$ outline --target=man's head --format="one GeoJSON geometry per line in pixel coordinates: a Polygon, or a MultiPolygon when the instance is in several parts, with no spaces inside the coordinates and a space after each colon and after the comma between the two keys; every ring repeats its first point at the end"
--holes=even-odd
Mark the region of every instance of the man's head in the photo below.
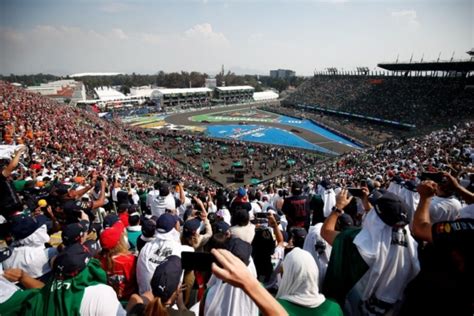
{"type": "Polygon", "coordinates": [[[140,214],[138,212],[134,212],[129,214],[129,226],[138,226],[140,223],[140,214]]]}
{"type": "Polygon", "coordinates": [[[72,223],[65,226],[62,231],[62,240],[64,245],[67,246],[71,245],[77,242],[82,244],[85,240],[87,236],[87,232],[89,227],[89,222],[87,221],[81,221],[77,223],[72,223]]]}
{"type": "Polygon", "coordinates": [[[247,226],[250,220],[249,214],[247,210],[242,208],[237,208],[233,213],[231,219],[231,225],[234,226],[247,226]]]}
{"type": "Polygon", "coordinates": [[[198,233],[199,227],[200,229],[201,222],[198,218],[195,218],[188,220],[184,223],[183,228],[183,236],[186,238],[188,238],[198,233]]]}
{"type": "Polygon", "coordinates": [[[292,183],[291,190],[292,195],[300,195],[302,193],[302,189],[303,187],[301,183],[297,181],[292,183]]]}
{"type": "Polygon", "coordinates": [[[168,196],[170,194],[169,185],[168,183],[161,183],[159,189],[159,195],[163,197],[168,196]]]}
{"type": "Polygon", "coordinates": [[[111,250],[119,246],[123,249],[128,249],[128,244],[124,237],[125,232],[125,228],[121,221],[118,221],[110,227],[105,228],[100,235],[100,241],[103,249],[111,250]]]}
{"type": "Polygon", "coordinates": [[[152,292],[155,297],[159,297],[164,304],[171,303],[177,292],[179,284],[181,279],[182,271],[181,259],[177,256],[172,255],[168,257],[157,266],[151,280],[151,284],[152,292]]]}
{"type": "Polygon", "coordinates": [[[162,234],[170,232],[173,228],[179,231],[179,222],[178,217],[169,213],[163,213],[158,219],[156,223],[156,230],[157,232],[162,234]]]}
{"type": "Polygon", "coordinates": [[[53,266],[53,273],[56,279],[68,279],[76,276],[85,269],[90,259],[90,255],[84,246],[78,243],[75,243],[68,247],[54,259],[53,266]]]}
{"type": "Polygon", "coordinates": [[[29,215],[20,214],[20,215],[13,216],[10,220],[11,227],[10,231],[15,240],[20,240],[26,238],[31,235],[39,228],[46,223],[46,217],[41,215],[41,216],[34,217],[29,215]]]}
{"type": "Polygon", "coordinates": [[[304,241],[307,235],[307,233],[305,229],[301,227],[294,227],[296,228],[292,228],[290,232],[291,233],[290,244],[291,244],[295,247],[298,247],[302,249],[304,244],[304,241]]]}

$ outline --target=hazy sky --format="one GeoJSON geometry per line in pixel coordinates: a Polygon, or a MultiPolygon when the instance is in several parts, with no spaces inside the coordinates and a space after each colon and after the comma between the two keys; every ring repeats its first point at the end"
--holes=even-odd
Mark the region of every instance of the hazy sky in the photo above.
{"type": "Polygon", "coordinates": [[[308,75],[317,69],[333,66],[349,69],[359,66],[375,67],[379,61],[395,61],[399,53],[400,60],[409,60],[412,53],[418,61],[424,53],[424,60],[437,59],[441,51],[441,59],[449,59],[455,51],[455,58],[466,58],[465,52],[474,46],[474,0],[432,0],[420,1],[386,0],[264,1],[237,0],[233,1],[188,1],[184,0],[166,1],[138,0],[134,1],[0,0],[0,74],[50,73],[63,75],[79,72],[94,72],[155,73],[159,70],[170,71],[198,71],[216,74],[222,66],[238,73],[254,73],[267,74],[269,69],[286,68],[295,70],[298,75],[308,75]]]}

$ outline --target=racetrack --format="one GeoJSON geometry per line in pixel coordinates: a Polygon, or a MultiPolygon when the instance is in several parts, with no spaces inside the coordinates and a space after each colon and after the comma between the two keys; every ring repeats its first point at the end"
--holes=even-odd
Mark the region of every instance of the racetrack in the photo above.
{"type": "MultiPolygon", "coordinates": [[[[204,127],[212,125],[218,125],[235,124],[241,121],[249,124],[256,124],[281,129],[289,132],[313,144],[324,148],[338,154],[354,150],[355,148],[338,141],[329,138],[322,135],[297,126],[292,126],[274,121],[262,119],[259,120],[251,118],[247,122],[245,118],[241,120],[238,118],[226,119],[223,116],[220,121],[210,121],[207,123],[203,123],[199,121],[192,120],[191,117],[202,116],[208,116],[217,115],[222,113],[233,112],[241,110],[247,110],[251,109],[255,110],[255,106],[246,104],[247,105],[238,105],[231,107],[216,109],[207,109],[190,112],[174,114],[170,115],[165,118],[165,122],[171,124],[185,126],[199,126],[204,127]]],[[[268,116],[279,117],[278,114],[256,110],[257,114],[265,113],[268,116]]]]}

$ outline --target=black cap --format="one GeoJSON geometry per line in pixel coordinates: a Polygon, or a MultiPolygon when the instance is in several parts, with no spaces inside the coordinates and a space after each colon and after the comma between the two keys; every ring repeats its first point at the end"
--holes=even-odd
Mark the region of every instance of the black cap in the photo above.
{"type": "Polygon", "coordinates": [[[64,184],[60,184],[56,187],[56,191],[55,192],[60,196],[64,195],[69,192],[70,186],[64,184]]]}
{"type": "Polygon", "coordinates": [[[213,228],[214,233],[226,233],[230,228],[230,227],[225,221],[221,220],[215,223],[213,228]]]}
{"type": "Polygon", "coordinates": [[[65,226],[62,232],[62,238],[63,244],[67,246],[72,244],[80,240],[81,237],[85,235],[88,230],[89,226],[89,222],[84,220],[81,221],[77,223],[72,223],[65,226]]]}
{"type": "Polygon", "coordinates": [[[106,215],[103,221],[103,227],[104,229],[110,227],[111,227],[117,222],[120,220],[118,216],[119,215],[113,214],[110,214],[106,215]]]}
{"type": "Polygon", "coordinates": [[[302,186],[301,182],[297,181],[295,182],[293,182],[291,188],[291,192],[294,193],[301,193],[302,191],[303,186],[302,186]]]}
{"type": "Polygon", "coordinates": [[[337,221],[339,228],[340,231],[342,231],[346,229],[354,226],[354,222],[352,218],[349,214],[345,213],[338,217],[337,221]]]}
{"type": "Polygon", "coordinates": [[[397,226],[399,227],[404,226],[409,223],[409,208],[407,204],[395,194],[391,192],[385,192],[382,196],[377,199],[372,203],[376,212],[379,216],[382,221],[387,225],[392,227],[397,226]]]}
{"type": "Polygon", "coordinates": [[[307,230],[301,227],[295,227],[290,230],[291,235],[294,240],[303,240],[306,238],[307,234],[307,230]]]}
{"type": "Polygon", "coordinates": [[[158,219],[156,223],[156,231],[159,233],[167,233],[173,229],[174,227],[175,229],[176,224],[179,220],[180,219],[176,216],[169,213],[163,213],[158,219]]]}
{"type": "Polygon", "coordinates": [[[182,271],[182,267],[181,260],[178,256],[172,255],[168,257],[157,266],[151,280],[151,284],[152,292],[155,297],[161,297],[162,302],[166,302],[178,288],[181,279],[182,271]]]}
{"type": "Polygon", "coordinates": [[[325,179],[326,180],[322,180],[320,183],[320,184],[324,189],[328,189],[331,185],[331,182],[329,180],[325,179]]]}
{"type": "Polygon", "coordinates": [[[417,192],[417,182],[414,180],[409,180],[404,183],[404,187],[408,190],[413,192],[417,192]]]}
{"type": "Polygon", "coordinates": [[[11,256],[12,252],[12,249],[9,247],[5,247],[0,249],[0,263],[7,259],[11,256]]]}
{"type": "Polygon", "coordinates": [[[201,224],[201,222],[198,218],[194,218],[189,220],[188,220],[184,223],[183,230],[183,235],[188,237],[193,235],[199,228],[201,224]]]}
{"type": "Polygon", "coordinates": [[[245,265],[248,265],[250,261],[250,257],[252,252],[252,248],[251,244],[248,243],[239,238],[231,238],[228,243],[227,246],[227,250],[228,250],[233,254],[238,257],[241,261],[245,263],[245,265]]]}
{"type": "Polygon", "coordinates": [[[11,227],[10,231],[13,236],[16,240],[23,239],[29,236],[35,232],[39,227],[46,223],[47,218],[42,215],[35,217],[30,215],[22,214],[14,216],[10,219],[10,227],[11,227]]]}
{"type": "Polygon", "coordinates": [[[73,277],[80,273],[86,266],[89,261],[90,257],[90,253],[79,243],[75,243],[67,247],[58,255],[54,261],[53,265],[53,269],[54,275],[58,278],[62,279],[69,278],[73,277]]]}

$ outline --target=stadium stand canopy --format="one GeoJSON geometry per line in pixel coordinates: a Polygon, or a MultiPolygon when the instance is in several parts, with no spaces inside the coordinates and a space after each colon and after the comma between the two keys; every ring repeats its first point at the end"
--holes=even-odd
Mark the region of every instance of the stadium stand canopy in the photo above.
{"type": "Polygon", "coordinates": [[[228,91],[245,90],[254,90],[254,87],[247,85],[243,86],[232,86],[220,87],[216,87],[216,90],[221,91],[228,91]]]}
{"type": "Polygon", "coordinates": [[[466,61],[459,61],[427,62],[405,63],[379,63],[377,66],[383,69],[394,71],[446,71],[467,72],[474,71],[474,61],[466,61]]]}
{"type": "Polygon", "coordinates": [[[124,94],[112,88],[106,87],[100,87],[94,89],[95,92],[98,96],[101,101],[115,100],[120,99],[125,99],[126,97],[124,94]]]}
{"type": "Polygon", "coordinates": [[[208,88],[172,88],[168,89],[154,89],[163,95],[187,94],[202,93],[210,93],[214,90],[212,90],[208,88]]]}
{"type": "Polygon", "coordinates": [[[112,72],[89,72],[87,73],[78,73],[70,75],[69,77],[73,78],[78,77],[95,76],[114,76],[123,74],[124,73],[112,72]]]}
{"type": "Polygon", "coordinates": [[[269,90],[266,91],[253,93],[253,98],[255,101],[274,100],[278,99],[279,95],[279,94],[273,91],[269,90]]]}

